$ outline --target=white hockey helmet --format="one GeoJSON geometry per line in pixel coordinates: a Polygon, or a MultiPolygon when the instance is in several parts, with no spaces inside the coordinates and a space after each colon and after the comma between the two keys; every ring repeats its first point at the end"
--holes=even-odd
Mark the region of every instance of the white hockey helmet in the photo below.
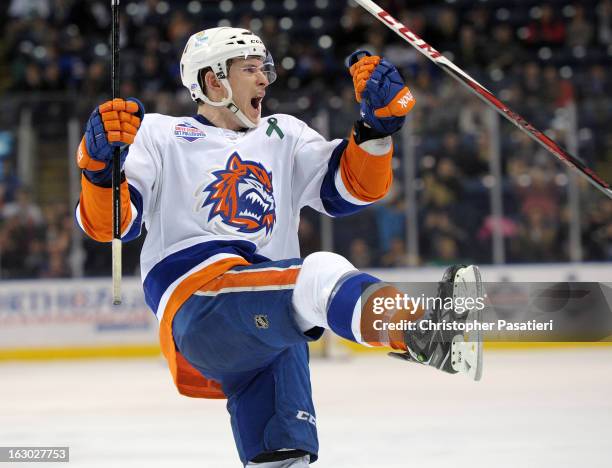
{"type": "Polygon", "coordinates": [[[235,58],[260,57],[264,63],[263,70],[267,77],[270,84],[276,79],[276,74],[273,59],[260,38],[250,31],[242,28],[222,27],[217,27],[201,31],[191,36],[188,41],[181,58],[180,67],[182,83],[189,91],[192,98],[196,102],[200,100],[214,106],[225,107],[232,111],[247,128],[253,128],[257,125],[249,119],[237,106],[233,100],[233,94],[228,79],[228,60],[235,58]],[[228,96],[220,102],[211,101],[204,93],[200,76],[200,70],[210,67],[225,88],[228,92],[228,96]]]}

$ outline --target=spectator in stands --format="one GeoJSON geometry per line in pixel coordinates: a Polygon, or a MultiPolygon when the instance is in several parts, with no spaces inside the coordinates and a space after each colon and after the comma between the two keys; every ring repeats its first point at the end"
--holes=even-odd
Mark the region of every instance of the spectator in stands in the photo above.
{"type": "Polygon", "coordinates": [[[486,165],[478,158],[474,147],[468,143],[461,141],[460,136],[457,132],[452,131],[444,134],[441,146],[436,153],[437,165],[436,170],[438,179],[455,193],[455,198],[459,197],[461,193],[461,185],[460,177],[463,175],[470,177],[478,176],[486,170],[486,165]]]}
{"type": "Polygon", "coordinates": [[[89,65],[83,86],[83,90],[87,96],[102,96],[108,94],[108,64],[100,60],[95,60],[89,65]]]}
{"type": "Polygon", "coordinates": [[[329,127],[330,136],[333,138],[344,138],[346,129],[354,119],[356,108],[353,89],[346,87],[342,89],[340,97],[340,104],[339,108],[334,110],[333,114],[333,118],[330,118],[329,127]]]}
{"type": "Polygon", "coordinates": [[[182,51],[184,45],[195,27],[194,23],[189,18],[184,11],[179,10],[172,14],[167,29],[167,36],[173,50],[178,51],[182,51]]]}
{"type": "Polygon", "coordinates": [[[495,229],[501,229],[501,233],[504,238],[510,239],[516,236],[518,231],[518,224],[508,217],[497,218],[492,215],[486,217],[478,232],[478,239],[483,245],[488,244],[489,246],[493,237],[495,229]]]}
{"type": "Polygon", "coordinates": [[[542,75],[542,80],[543,88],[541,98],[549,105],[551,109],[556,109],[565,107],[574,101],[574,92],[573,87],[569,81],[560,77],[557,68],[552,65],[547,65],[544,69],[542,75]]]}
{"type": "Polygon", "coordinates": [[[366,16],[360,7],[348,4],[346,7],[340,20],[339,25],[334,34],[334,41],[339,47],[339,53],[345,56],[350,54],[354,45],[364,44],[366,40],[366,36],[368,29],[366,16]]]}
{"type": "Polygon", "coordinates": [[[512,239],[510,243],[510,252],[511,258],[517,261],[544,262],[559,261],[559,250],[556,243],[557,237],[558,227],[553,219],[540,206],[534,205],[529,205],[524,210],[519,225],[517,236],[512,239]]]}
{"type": "Polygon", "coordinates": [[[11,209],[5,210],[10,205],[6,205],[0,220],[0,251],[2,254],[0,260],[0,269],[4,278],[22,278],[29,277],[38,273],[29,271],[27,261],[30,251],[30,246],[35,242],[41,240],[44,233],[42,224],[38,224],[34,223],[30,216],[18,214],[11,209]]]}
{"type": "Polygon", "coordinates": [[[359,237],[352,240],[350,245],[349,250],[348,260],[357,268],[367,268],[372,266],[372,261],[373,261],[370,248],[366,241],[362,238],[359,237]]]}
{"type": "Polygon", "coordinates": [[[36,204],[32,202],[31,195],[31,190],[27,187],[22,186],[17,189],[14,201],[6,204],[2,211],[2,217],[6,219],[9,218],[16,218],[21,225],[37,228],[43,224],[43,218],[41,210],[36,204]]]}
{"type": "Polygon", "coordinates": [[[41,90],[43,87],[43,79],[40,67],[37,63],[33,62],[29,62],[25,67],[24,73],[23,80],[16,82],[14,88],[15,91],[27,92],[31,92],[41,90]]]}
{"type": "Polygon", "coordinates": [[[46,241],[47,261],[45,266],[41,272],[41,276],[47,278],[54,278],[70,276],[70,268],[68,263],[70,256],[70,246],[73,233],[73,222],[72,218],[67,211],[65,205],[60,204],[50,207],[49,220],[46,231],[46,241]]]}
{"type": "Polygon", "coordinates": [[[594,35],[594,27],[586,20],[584,7],[579,4],[573,4],[574,14],[572,19],[567,27],[567,34],[566,45],[569,47],[586,47],[590,45],[594,35]]]}
{"type": "Polygon", "coordinates": [[[1,182],[0,183],[0,223],[4,217],[2,215],[5,205],[7,201],[7,189],[5,184],[1,182]]]}
{"type": "Polygon", "coordinates": [[[597,261],[612,261],[612,200],[600,198],[599,202],[588,211],[587,216],[587,221],[583,233],[583,244],[585,248],[584,255],[585,259],[597,261]]]}
{"type": "Polygon", "coordinates": [[[470,25],[468,24],[461,27],[459,33],[458,57],[457,59],[458,63],[470,73],[476,72],[480,66],[484,65],[484,58],[482,51],[484,44],[476,34],[475,29],[470,25]]]}
{"type": "Polygon", "coordinates": [[[599,101],[609,97],[612,86],[612,81],[601,64],[595,64],[588,68],[587,73],[584,79],[584,83],[580,90],[580,94],[582,97],[587,99],[592,98],[599,101]]]}
{"type": "Polygon", "coordinates": [[[50,13],[50,0],[11,0],[8,13],[11,17],[15,18],[26,19],[34,17],[47,18],[50,13]]]}
{"type": "Polygon", "coordinates": [[[597,17],[597,36],[599,43],[605,46],[612,44],[612,0],[601,0],[596,7],[597,17]]]}
{"type": "Polygon", "coordinates": [[[164,91],[169,90],[169,85],[158,58],[154,53],[148,53],[141,57],[139,65],[138,79],[142,83],[140,87],[141,92],[145,100],[153,100],[164,91]]]}
{"type": "Polygon", "coordinates": [[[486,132],[486,118],[487,112],[483,104],[477,100],[467,100],[465,104],[460,111],[458,117],[458,126],[461,133],[472,138],[476,138],[486,132]]]}
{"type": "Polygon", "coordinates": [[[545,46],[554,47],[561,46],[565,40],[565,26],[561,19],[556,16],[555,10],[551,4],[543,4],[539,9],[539,18],[537,18],[528,25],[527,30],[526,43],[535,47],[541,47],[545,46]]]}
{"type": "MultiPolygon", "coordinates": [[[[13,160],[9,157],[0,158],[0,186],[3,190],[0,190],[3,194],[3,202],[5,203],[13,200],[15,196],[15,193],[20,184],[18,179],[14,171],[14,167],[13,160]]],[[[2,210],[3,203],[0,207],[2,210]]]]}
{"type": "Polygon", "coordinates": [[[520,202],[521,212],[526,216],[535,211],[541,216],[551,221],[558,218],[559,212],[559,202],[558,198],[557,187],[554,182],[554,174],[540,167],[535,166],[530,169],[527,183],[516,188],[520,202]]]}
{"type": "Polygon", "coordinates": [[[540,65],[534,61],[530,61],[524,65],[521,82],[522,93],[529,102],[527,103],[530,107],[534,107],[538,105],[540,96],[543,90],[545,91],[542,85],[542,74],[540,65]]]}
{"type": "Polygon", "coordinates": [[[33,278],[37,278],[41,277],[42,273],[45,269],[47,265],[47,252],[45,243],[39,238],[33,238],[29,244],[27,250],[27,254],[24,260],[24,277],[33,278]]]}
{"type": "Polygon", "coordinates": [[[399,238],[392,238],[389,251],[381,256],[380,266],[386,268],[392,268],[405,267],[410,264],[408,255],[406,251],[406,240],[399,238]]]}
{"type": "Polygon", "coordinates": [[[475,5],[466,12],[466,18],[468,21],[474,28],[479,37],[489,37],[492,23],[491,17],[491,13],[490,9],[482,5],[475,5]]]}
{"type": "Polygon", "coordinates": [[[381,252],[385,253],[390,250],[392,239],[396,238],[405,239],[406,213],[406,207],[404,201],[404,195],[396,188],[392,188],[389,195],[380,203],[374,207],[378,237],[378,246],[381,252]]]}
{"type": "Polygon", "coordinates": [[[525,54],[518,41],[511,26],[506,23],[502,23],[495,26],[492,31],[492,39],[485,42],[482,49],[484,52],[484,64],[490,70],[500,69],[508,72],[515,64],[524,62],[525,54]]]}
{"type": "Polygon", "coordinates": [[[430,260],[426,263],[429,265],[440,266],[446,266],[457,263],[464,263],[468,260],[460,260],[460,250],[456,239],[449,235],[445,235],[441,234],[434,237],[432,244],[432,250],[429,256],[430,260]]]}
{"type": "Polygon", "coordinates": [[[57,62],[53,62],[48,64],[44,67],[43,76],[43,81],[42,88],[44,91],[55,92],[59,92],[65,90],[66,88],[64,79],[62,79],[61,72],[59,66],[57,62]]]}
{"type": "Polygon", "coordinates": [[[427,40],[433,44],[436,44],[436,48],[441,51],[450,51],[454,49],[459,40],[459,21],[457,15],[456,9],[449,7],[442,7],[434,16],[434,21],[431,27],[426,29],[426,34],[427,40]]]}
{"type": "MultiPolygon", "coordinates": [[[[412,48],[407,48],[405,44],[401,41],[387,41],[383,55],[389,59],[393,63],[413,76],[417,74],[422,63],[423,59],[422,55],[416,50],[412,48]]],[[[427,22],[425,16],[421,11],[407,8],[402,8],[399,12],[397,17],[399,21],[420,37],[425,37],[424,32],[427,22]]]]}
{"type": "Polygon", "coordinates": [[[447,237],[453,239],[457,245],[462,249],[466,246],[467,235],[466,231],[453,222],[447,212],[443,210],[432,210],[425,211],[424,219],[420,227],[420,236],[419,243],[423,258],[427,261],[434,255],[440,255],[439,247],[436,243],[437,239],[441,237],[447,237]]]}
{"type": "Polygon", "coordinates": [[[6,218],[2,217],[0,220],[0,276],[3,278],[18,278],[22,277],[24,273],[23,269],[22,260],[28,253],[27,245],[23,246],[23,239],[20,234],[18,221],[14,218],[6,218]]]}

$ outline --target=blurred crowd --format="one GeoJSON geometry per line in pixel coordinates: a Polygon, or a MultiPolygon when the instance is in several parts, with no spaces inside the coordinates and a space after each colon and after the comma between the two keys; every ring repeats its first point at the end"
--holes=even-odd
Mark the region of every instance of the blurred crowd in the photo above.
{"type": "Polygon", "coordinates": [[[6,191],[0,184],[0,267],[3,278],[58,278],[71,276],[70,253],[74,232],[73,217],[68,211],[68,205],[61,203],[45,204],[43,208],[33,202],[30,189],[21,185],[15,192],[13,201],[5,202],[6,191]]]}
{"type": "MultiPolygon", "coordinates": [[[[395,186],[383,203],[334,224],[334,248],[360,267],[388,267],[469,261],[492,262],[492,228],[502,226],[507,262],[549,262],[570,260],[568,187],[570,180],[564,167],[521,132],[504,123],[499,131],[503,181],[491,178],[492,123],[487,107],[363,10],[349,2],[332,0],[236,0],[206,1],[129,0],[122,3],[121,44],[121,96],[139,96],[149,111],[188,116],[195,110],[180,82],[178,60],[188,37],[196,31],[221,24],[248,28],[260,34],[274,55],[279,77],[266,97],[264,113],[287,112],[302,118],[328,137],[344,137],[358,114],[344,58],[358,47],[383,55],[400,67],[418,102],[410,118],[410,138],[398,137],[395,186]],[[490,186],[502,183],[503,217],[491,217],[490,186]],[[409,256],[405,238],[412,222],[417,225],[419,256],[409,256]],[[402,184],[411,152],[416,165],[413,187],[402,184]]],[[[575,135],[574,147],[590,166],[604,169],[612,167],[612,109],[610,64],[612,60],[612,0],[572,1],[491,0],[487,2],[379,0],[380,5],[446,55],[533,124],[566,146],[575,135]]],[[[25,105],[33,106],[35,119],[47,126],[71,114],[83,122],[94,105],[108,98],[110,9],[107,0],[12,0],[1,5],[0,92],[4,96],[28,96],[13,107],[3,98],[3,115],[12,115],[25,105]],[[36,106],[39,96],[69,96],[65,106],[36,106]]],[[[0,172],[0,265],[3,277],[71,275],[72,244],[83,239],[72,227],[71,208],[33,187],[20,187],[11,163],[0,172]]],[[[581,198],[579,207],[583,259],[594,261],[612,260],[612,201],[578,181],[581,198]]],[[[320,219],[307,210],[300,226],[303,254],[321,248],[320,219]]],[[[110,258],[106,250],[85,241],[85,274],[107,274],[110,258]]],[[[129,250],[127,271],[136,270],[138,244],[129,250]]],[[[3,154],[0,143],[0,159],[14,160],[16,152],[3,154]]]]}

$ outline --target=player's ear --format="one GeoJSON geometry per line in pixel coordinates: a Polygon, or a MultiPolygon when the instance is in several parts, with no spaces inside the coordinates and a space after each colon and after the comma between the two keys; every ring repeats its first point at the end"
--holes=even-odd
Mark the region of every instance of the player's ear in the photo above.
{"type": "Polygon", "coordinates": [[[201,71],[202,77],[202,81],[205,86],[203,90],[205,94],[207,91],[211,91],[222,92],[223,88],[221,82],[217,78],[214,72],[210,69],[201,71]]]}

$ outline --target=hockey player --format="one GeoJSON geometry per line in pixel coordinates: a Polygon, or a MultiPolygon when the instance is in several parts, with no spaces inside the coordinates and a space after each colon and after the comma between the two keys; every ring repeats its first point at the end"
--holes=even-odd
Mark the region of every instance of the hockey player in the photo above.
{"type": "MultiPolygon", "coordinates": [[[[160,321],[160,343],[179,393],[193,397],[226,398],[239,457],[245,466],[278,467],[303,467],[317,460],[318,445],[309,374],[307,342],[318,339],[326,328],[351,341],[399,350],[402,357],[453,373],[462,372],[477,380],[481,371],[481,344],[462,349],[458,333],[444,332],[437,339],[434,332],[404,332],[388,327],[378,332],[373,325],[375,319],[387,324],[422,319],[423,310],[388,310],[383,314],[373,312],[372,302],[398,293],[394,288],[356,269],[343,256],[321,251],[300,259],[297,232],[300,209],[307,205],[333,217],[353,213],[384,197],[391,183],[392,134],[399,130],[415,102],[395,67],[386,60],[360,51],[350,57],[350,70],[361,112],[347,140],[327,141],[303,122],[288,115],[261,116],[261,104],[268,86],[276,79],[274,64],[261,39],[248,30],[224,27],[205,30],[190,37],[180,63],[182,81],[197,105],[197,114],[186,118],[147,113],[137,99],[117,99],[104,103],[92,112],[76,156],[82,172],[82,193],[75,213],[80,226],[91,238],[106,243],[112,239],[111,202],[111,156],[113,146],[120,146],[123,175],[121,184],[123,241],[136,238],[145,224],[148,232],[140,257],[145,300],[160,321]]],[[[440,291],[445,297],[479,294],[480,280],[476,266],[454,266],[447,271],[440,291]]],[[[434,321],[462,321],[468,315],[442,310],[428,311],[434,321]]]]}

